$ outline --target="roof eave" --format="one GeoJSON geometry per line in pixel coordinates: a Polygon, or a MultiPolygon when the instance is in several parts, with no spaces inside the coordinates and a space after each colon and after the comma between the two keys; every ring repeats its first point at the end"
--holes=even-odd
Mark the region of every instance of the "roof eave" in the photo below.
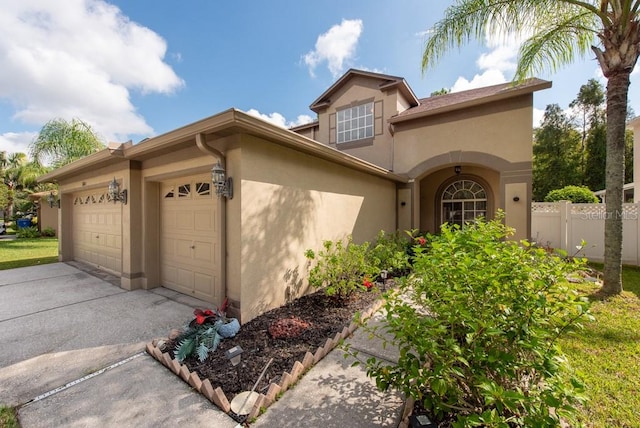
{"type": "Polygon", "coordinates": [[[136,145],[127,145],[117,152],[123,155],[113,155],[113,150],[105,149],[49,173],[39,178],[39,182],[53,182],[87,170],[99,168],[125,160],[138,160],[153,157],[155,153],[162,153],[185,142],[193,140],[196,134],[212,134],[229,132],[238,133],[245,133],[263,138],[275,143],[346,166],[398,182],[406,183],[406,178],[370,163],[283,128],[239,110],[232,108],[218,114],[144,141],[136,145]]]}
{"type": "Polygon", "coordinates": [[[389,119],[389,123],[396,123],[408,121],[464,109],[519,96],[550,88],[553,82],[547,81],[540,81],[539,83],[518,87],[502,92],[488,96],[458,103],[436,108],[413,114],[401,115],[396,116],[389,119]]]}

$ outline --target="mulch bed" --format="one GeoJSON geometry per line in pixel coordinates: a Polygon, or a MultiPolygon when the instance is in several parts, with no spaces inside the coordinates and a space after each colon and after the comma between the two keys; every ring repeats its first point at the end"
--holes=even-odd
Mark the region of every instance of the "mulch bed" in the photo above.
{"type": "MultiPolygon", "coordinates": [[[[274,358],[256,389],[258,393],[264,393],[271,383],[277,383],[283,372],[290,370],[294,363],[302,360],[307,352],[314,353],[318,347],[323,347],[327,339],[333,337],[351,323],[356,312],[368,309],[380,298],[380,293],[375,291],[356,293],[346,301],[327,297],[322,290],[311,294],[303,296],[288,304],[265,313],[242,325],[240,330],[235,337],[222,340],[217,350],[209,355],[203,363],[199,362],[196,357],[187,358],[183,362],[191,372],[195,371],[202,380],[209,379],[214,389],[220,386],[229,400],[242,391],[251,390],[269,360],[274,358]],[[224,355],[225,351],[239,345],[243,349],[242,358],[237,370],[224,355]]],[[[173,350],[176,344],[173,340],[166,343],[170,354],[174,358],[173,350]]]]}

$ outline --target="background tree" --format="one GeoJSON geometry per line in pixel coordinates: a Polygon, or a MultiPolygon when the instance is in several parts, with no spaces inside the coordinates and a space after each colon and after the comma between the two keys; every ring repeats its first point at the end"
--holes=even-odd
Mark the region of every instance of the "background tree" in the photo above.
{"type": "Polygon", "coordinates": [[[41,165],[49,165],[55,168],[62,166],[105,148],[105,146],[96,133],[88,124],[79,119],[73,118],[70,123],[63,119],[54,119],[46,123],[30,146],[30,152],[34,162],[41,165]]]}
{"type": "Polygon", "coordinates": [[[451,89],[447,88],[442,88],[436,91],[434,91],[429,95],[432,96],[445,95],[450,93],[451,91],[451,89]]]}
{"type": "Polygon", "coordinates": [[[585,147],[586,155],[585,163],[584,184],[592,190],[596,191],[604,189],[606,185],[606,123],[603,121],[592,126],[588,133],[585,147]]]}
{"type": "Polygon", "coordinates": [[[581,157],[580,144],[580,136],[567,116],[557,104],[550,104],[546,108],[541,126],[535,130],[533,150],[533,197],[535,201],[542,201],[551,190],[558,189],[565,186],[579,184],[581,175],[579,166],[581,157]]]}
{"type": "Polygon", "coordinates": [[[4,183],[0,182],[0,218],[4,218],[4,211],[9,201],[8,196],[8,192],[9,192],[8,188],[4,183]]]}
{"type": "Polygon", "coordinates": [[[624,172],[625,134],[630,76],[640,54],[640,22],[639,18],[640,0],[460,0],[446,9],[444,18],[435,24],[425,45],[422,61],[423,70],[432,66],[452,47],[464,44],[473,39],[483,39],[487,33],[507,36],[510,31],[527,37],[520,48],[517,68],[514,76],[514,80],[521,80],[546,68],[554,70],[592,52],[595,56],[607,81],[606,97],[607,105],[606,218],[605,222],[604,281],[602,290],[603,294],[616,294],[622,291],[621,271],[622,237],[622,204],[624,172]]]}
{"type": "Polygon", "coordinates": [[[632,183],[634,180],[633,170],[634,142],[634,138],[633,131],[627,129],[625,136],[625,152],[624,183],[632,183]]]}
{"type": "MultiPolygon", "coordinates": [[[[589,131],[604,121],[604,109],[602,108],[605,100],[604,90],[601,84],[595,79],[590,79],[586,84],[581,86],[577,98],[571,102],[569,106],[579,114],[579,125],[582,131],[581,142],[581,155],[580,164],[581,184],[585,184],[586,180],[586,144],[589,131]]],[[[605,187],[595,188],[597,190],[604,188],[605,187]]],[[[604,171],[604,163],[603,165],[603,173],[604,171]]]]}

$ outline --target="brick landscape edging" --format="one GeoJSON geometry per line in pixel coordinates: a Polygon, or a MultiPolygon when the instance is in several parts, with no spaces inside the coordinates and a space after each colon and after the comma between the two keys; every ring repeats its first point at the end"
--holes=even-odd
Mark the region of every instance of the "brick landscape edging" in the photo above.
{"type": "MultiPolygon", "coordinates": [[[[259,415],[262,408],[266,409],[277,400],[278,395],[285,392],[290,386],[295,384],[307,371],[321,360],[343,340],[352,335],[358,326],[354,320],[346,327],[332,338],[327,338],[323,347],[318,347],[315,353],[307,352],[302,361],[295,361],[289,372],[284,371],[278,383],[270,383],[266,394],[260,394],[246,420],[253,419],[259,415]]],[[[201,380],[196,372],[190,372],[187,366],[172,358],[168,352],[163,352],[158,346],[159,340],[155,339],[146,344],[146,352],[203,395],[225,413],[229,413],[231,409],[229,401],[221,387],[214,389],[209,379],[201,380]]],[[[381,307],[383,302],[379,301],[361,315],[361,320],[369,319],[381,307]]]]}

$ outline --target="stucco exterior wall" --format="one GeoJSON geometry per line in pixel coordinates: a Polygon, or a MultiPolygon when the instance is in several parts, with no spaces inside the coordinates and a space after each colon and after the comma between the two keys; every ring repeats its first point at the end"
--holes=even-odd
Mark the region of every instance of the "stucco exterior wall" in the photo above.
{"type": "MultiPolygon", "coordinates": [[[[247,321],[268,309],[279,306],[305,292],[308,263],[304,255],[306,249],[320,249],[323,241],[341,239],[351,233],[356,243],[373,239],[380,230],[395,230],[396,224],[395,202],[396,187],[394,182],[359,172],[289,149],[268,144],[253,137],[244,136],[242,148],[241,209],[241,236],[228,239],[240,239],[241,257],[229,257],[230,263],[239,263],[242,293],[242,322],[247,321]]],[[[237,267],[229,267],[230,272],[237,272],[237,267]]]]}
{"type": "Polygon", "coordinates": [[[511,163],[532,162],[532,94],[454,112],[395,124],[395,145],[393,170],[397,173],[407,173],[414,177],[412,172],[424,161],[439,155],[449,155],[452,163],[474,162],[473,158],[464,158],[464,152],[481,152],[501,158],[511,163]]]}
{"type": "Polygon", "coordinates": [[[39,204],[40,204],[38,220],[40,231],[43,231],[48,228],[52,228],[58,237],[58,208],[57,203],[54,203],[53,207],[49,206],[46,196],[40,198],[39,204]]]}

